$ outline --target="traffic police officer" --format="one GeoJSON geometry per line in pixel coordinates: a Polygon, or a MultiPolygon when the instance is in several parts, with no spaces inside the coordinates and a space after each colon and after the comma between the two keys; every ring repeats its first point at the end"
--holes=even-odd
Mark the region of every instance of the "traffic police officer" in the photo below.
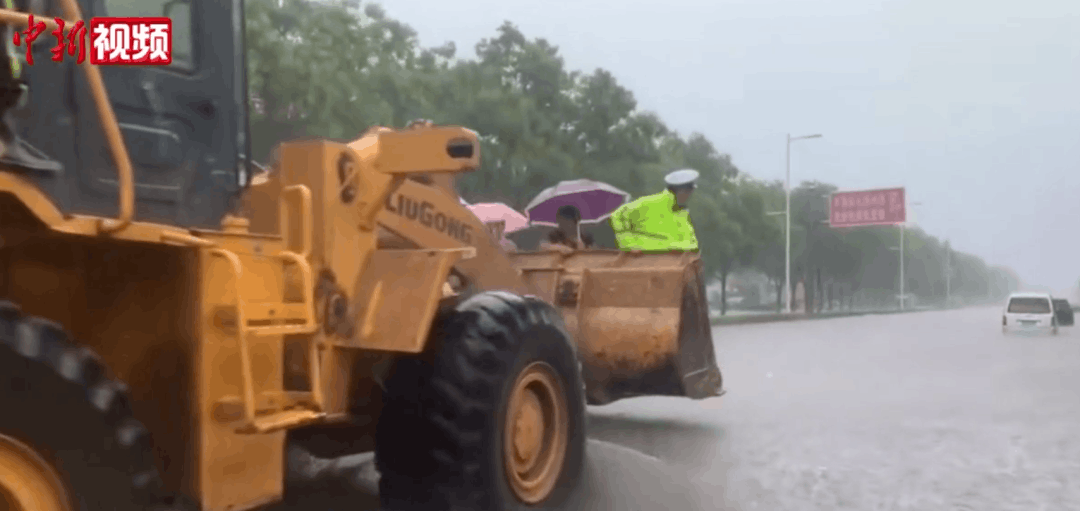
{"type": "Polygon", "coordinates": [[[659,193],[643,197],[621,206],[612,213],[610,220],[619,248],[626,251],[669,251],[673,250],[692,251],[698,250],[698,242],[686,207],[700,173],[695,170],[685,169],[669,173],[665,178],[667,189],[659,193]]]}

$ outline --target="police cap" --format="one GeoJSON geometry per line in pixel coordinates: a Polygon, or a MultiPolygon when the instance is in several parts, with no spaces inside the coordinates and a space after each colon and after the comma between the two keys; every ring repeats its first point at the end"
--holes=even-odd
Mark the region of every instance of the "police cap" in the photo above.
{"type": "Polygon", "coordinates": [[[665,182],[670,187],[693,187],[700,174],[698,171],[691,169],[684,169],[671,172],[665,176],[665,182]]]}

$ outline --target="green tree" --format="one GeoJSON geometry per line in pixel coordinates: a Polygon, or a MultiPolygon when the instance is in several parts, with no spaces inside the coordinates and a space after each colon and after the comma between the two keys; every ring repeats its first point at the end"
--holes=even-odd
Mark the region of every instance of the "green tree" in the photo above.
{"type": "MultiPolygon", "coordinates": [[[[767,217],[765,220],[771,223],[773,229],[764,231],[765,242],[752,263],[753,268],[764,274],[769,280],[775,291],[776,311],[782,310],[786,268],[785,263],[785,215],[786,195],[783,181],[775,181],[767,183],[760,183],[759,188],[762,195],[767,217]]],[[[796,235],[793,229],[793,242],[796,235]]]]}
{"type": "Polygon", "coordinates": [[[428,100],[414,79],[420,71],[416,34],[410,28],[385,16],[380,8],[371,4],[362,12],[333,4],[319,4],[295,0],[246,0],[247,45],[253,150],[257,159],[267,159],[272,147],[283,140],[309,136],[343,139],[355,137],[368,127],[376,125],[399,125],[428,100]]]}
{"type": "Polygon", "coordinates": [[[816,311],[821,302],[822,282],[828,275],[823,273],[829,265],[829,254],[834,250],[838,237],[828,229],[828,195],[837,189],[833,185],[812,181],[802,184],[792,191],[791,205],[792,211],[792,223],[801,226],[806,234],[805,243],[799,246],[798,257],[793,246],[793,261],[798,261],[798,266],[804,270],[799,277],[805,280],[807,312],[816,311]]]}
{"type": "Polygon", "coordinates": [[[703,257],[706,267],[714,269],[722,285],[721,314],[726,314],[726,290],[728,277],[735,268],[751,266],[779,236],[779,230],[774,221],[766,215],[767,185],[746,177],[727,183],[723,182],[724,190],[718,202],[707,206],[719,210],[720,214],[717,219],[720,223],[719,232],[710,229],[707,236],[711,243],[702,247],[703,257]]]}

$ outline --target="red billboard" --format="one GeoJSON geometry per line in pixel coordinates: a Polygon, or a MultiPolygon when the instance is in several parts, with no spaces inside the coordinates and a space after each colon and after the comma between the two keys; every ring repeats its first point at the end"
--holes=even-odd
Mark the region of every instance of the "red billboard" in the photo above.
{"type": "Polygon", "coordinates": [[[906,211],[905,192],[904,188],[893,188],[842,192],[836,192],[831,195],[830,204],[830,226],[836,228],[878,225],[894,225],[906,222],[906,211]]]}

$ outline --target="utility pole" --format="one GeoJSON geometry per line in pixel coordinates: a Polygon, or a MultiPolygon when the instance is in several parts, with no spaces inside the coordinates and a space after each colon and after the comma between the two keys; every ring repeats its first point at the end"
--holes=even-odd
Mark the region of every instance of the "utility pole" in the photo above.
{"type": "Polygon", "coordinates": [[[790,153],[791,142],[798,140],[817,138],[821,138],[822,134],[816,134],[797,137],[792,137],[789,132],[786,137],[786,167],[785,190],[786,199],[785,212],[785,281],[784,285],[785,307],[785,313],[792,313],[791,304],[791,220],[790,202],[791,204],[790,153]]]}

